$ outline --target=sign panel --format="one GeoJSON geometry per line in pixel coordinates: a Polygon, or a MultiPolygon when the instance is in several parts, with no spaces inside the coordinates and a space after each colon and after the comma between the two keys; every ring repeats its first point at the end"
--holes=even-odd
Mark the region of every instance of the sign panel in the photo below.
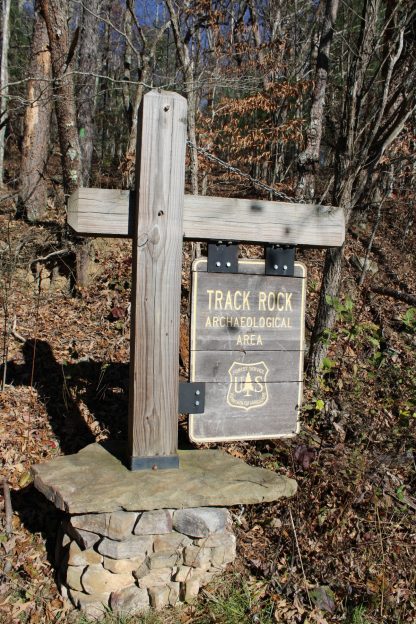
{"type": "Polygon", "coordinates": [[[300,263],[295,263],[295,277],[264,276],[264,260],[239,260],[239,274],[207,273],[207,258],[194,261],[192,282],[190,378],[195,382],[205,382],[205,410],[203,414],[189,414],[189,434],[192,441],[199,442],[226,441],[250,439],[265,439],[294,436],[298,431],[298,418],[302,392],[304,345],[304,316],[306,277],[306,268],[300,263]]]}

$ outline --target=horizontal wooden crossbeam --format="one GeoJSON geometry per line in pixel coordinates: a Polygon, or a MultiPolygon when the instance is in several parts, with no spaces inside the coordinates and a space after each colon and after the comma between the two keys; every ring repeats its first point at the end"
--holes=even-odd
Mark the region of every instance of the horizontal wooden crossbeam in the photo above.
{"type": "MultiPolygon", "coordinates": [[[[311,204],[202,196],[185,195],[184,200],[183,233],[185,240],[233,240],[256,243],[274,243],[320,247],[337,247],[343,244],[345,236],[345,225],[343,209],[311,204]]],[[[90,188],[80,188],[71,195],[68,202],[68,223],[76,233],[91,236],[102,236],[133,237],[134,194],[129,191],[121,190],[90,188]]]]}

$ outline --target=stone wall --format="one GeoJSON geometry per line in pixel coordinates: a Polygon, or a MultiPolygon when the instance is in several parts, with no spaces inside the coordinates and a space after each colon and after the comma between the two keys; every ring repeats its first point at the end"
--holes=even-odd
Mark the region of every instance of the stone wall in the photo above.
{"type": "Polygon", "coordinates": [[[92,513],[70,516],[63,522],[57,546],[58,580],[62,594],[70,599],[74,606],[84,611],[89,617],[100,617],[108,606],[115,612],[125,614],[138,614],[151,607],[158,609],[181,602],[190,602],[197,596],[201,587],[223,572],[227,564],[234,561],[236,552],[236,540],[232,531],[230,513],[224,508],[200,507],[174,510],[164,509],[143,512],[119,511],[108,513],[92,513]]]}

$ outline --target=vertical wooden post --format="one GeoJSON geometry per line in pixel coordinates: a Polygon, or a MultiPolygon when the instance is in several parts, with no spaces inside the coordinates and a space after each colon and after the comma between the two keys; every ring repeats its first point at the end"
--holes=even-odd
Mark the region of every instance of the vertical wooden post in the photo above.
{"type": "Polygon", "coordinates": [[[129,425],[129,462],[132,470],[151,468],[173,468],[178,466],[177,446],[178,432],[178,372],[180,296],[182,247],[187,103],[182,96],[170,92],[152,91],[144,96],[139,113],[136,161],[136,219],[133,238],[133,267],[130,372],[129,425]]]}

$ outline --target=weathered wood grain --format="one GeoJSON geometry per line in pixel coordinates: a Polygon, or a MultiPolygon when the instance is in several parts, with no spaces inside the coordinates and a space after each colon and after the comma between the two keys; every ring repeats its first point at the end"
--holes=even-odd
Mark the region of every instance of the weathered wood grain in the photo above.
{"type": "Polygon", "coordinates": [[[202,258],[194,262],[192,280],[190,375],[192,381],[205,382],[205,410],[203,414],[189,414],[189,429],[191,439],[198,442],[275,438],[294,435],[298,430],[298,417],[302,391],[303,373],[304,313],[305,303],[306,269],[301,263],[295,263],[295,277],[274,277],[264,275],[264,260],[239,260],[239,274],[215,274],[206,272],[207,260],[202,258]],[[276,318],[286,321],[284,328],[273,324],[276,318]],[[229,324],[229,318],[238,322],[237,326],[229,324]],[[271,320],[270,326],[266,327],[266,318],[271,320]],[[212,321],[217,317],[217,327],[212,321]],[[259,327],[263,319],[265,327],[259,327]]]}
{"type": "Polygon", "coordinates": [[[189,424],[189,433],[191,441],[200,442],[207,442],[252,439],[269,439],[292,436],[298,432],[298,408],[301,402],[302,384],[295,382],[285,382],[281,383],[266,383],[267,389],[267,403],[261,407],[245,410],[241,408],[230,406],[227,402],[229,383],[206,383],[205,388],[205,413],[198,415],[190,415],[189,424]]]}
{"type": "Polygon", "coordinates": [[[139,119],[138,152],[136,177],[140,191],[137,195],[136,216],[133,240],[133,263],[129,417],[129,449],[131,458],[147,458],[155,456],[175,456],[177,448],[178,365],[180,292],[182,248],[182,219],[185,169],[186,99],[174,93],[152,91],[144,96],[139,119]]]}
{"type": "Polygon", "coordinates": [[[230,375],[229,371],[233,362],[238,362],[245,365],[250,363],[263,361],[266,365],[268,370],[267,379],[267,383],[286,382],[295,382],[302,381],[302,371],[301,360],[304,356],[304,351],[251,351],[199,351],[191,354],[192,361],[198,363],[192,375],[192,381],[198,382],[215,383],[230,383],[230,375]]]}
{"type": "Polygon", "coordinates": [[[305,278],[273,277],[261,275],[223,274],[196,272],[193,275],[192,293],[191,350],[241,351],[260,350],[274,351],[303,349],[303,333],[305,290],[305,278]]]}
{"type": "MultiPolygon", "coordinates": [[[[342,209],[319,205],[217,197],[185,195],[183,202],[183,237],[190,240],[217,240],[221,239],[265,243],[269,242],[320,247],[333,247],[343,245],[345,234],[345,223],[342,209]]],[[[68,223],[78,234],[100,236],[132,236],[133,232],[131,215],[133,202],[129,199],[129,192],[109,189],[80,188],[68,199],[68,223]]]]}

